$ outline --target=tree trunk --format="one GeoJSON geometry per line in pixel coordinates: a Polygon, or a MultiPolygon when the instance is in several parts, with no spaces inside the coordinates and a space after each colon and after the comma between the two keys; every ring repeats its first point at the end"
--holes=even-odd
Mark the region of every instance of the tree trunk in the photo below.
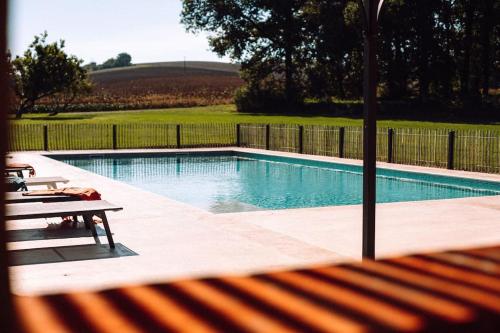
{"type": "Polygon", "coordinates": [[[453,84],[452,86],[453,78],[453,59],[451,54],[453,37],[452,22],[452,9],[451,5],[444,8],[443,21],[444,28],[446,29],[444,36],[446,44],[446,46],[443,50],[443,67],[444,77],[441,77],[441,92],[443,96],[448,100],[452,99],[453,91],[453,84]]]}
{"type": "Polygon", "coordinates": [[[23,114],[33,110],[35,103],[36,100],[31,99],[23,101],[19,107],[16,112],[16,119],[21,119],[23,114]]]}
{"type": "Polygon", "coordinates": [[[289,109],[295,109],[295,102],[296,98],[295,93],[294,75],[293,60],[293,43],[292,39],[293,29],[293,13],[291,5],[286,5],[286,12],[284,32],[284,37],[285,69],[285,96],[287,105],[289,109]]]}
{"type": "Polygon", "coordinates": [[[429,91],[428,65],[429,61],[429,56],[425,40],[421,44],[418,66],[419,93],[419,98],[421,103],[426,103],[428,99],[429,91]]]}
{"type": "Polygon", "coordinates": [[[293,74],[292,61],[293,63],[291,51],[287,46],[285,49],[285,96],[288,106],[292,106],[293,105],[294,95],[293,74]]]}
{"type": "Polygon", "coordinates": [[[473,12],[474,12],[471,0],[462,0],[463,4],[465,17],[464,22],[464,55],[462,68],[461,73],[461,94],[462,98],[467,98],[470,94],[470,64],[472,44],[472,34],[473,12]]]}
{"type": "Polygon", "coordinates": [[[418,43],[417,68],[417,75],[419,83],[419,98],[421,103],[427,103],[429,92],[429,74],[430,50],[429,46],[432,41],[432,11],[429,1],[425,1],[418,9],[416,14],[417,22],[418,43]]]}
{"type": "Polygon", "coordinates": [[[344,99],[345,99],[346,96],[344,86],[344,74],[342,66],[340,64],[336,64],[338,65],[335,65],[335,73],[337,89],[339,96],[339,98],[344,99]]]}
{"type": "Polygon", "coordinates": [[[15,118],[17,119],[21,119],[23,114],[26,112],[29,101],[25,101],[21,103],[21,104],[18,108],[15,115],[16,115],[15,118]]]}
{"type": "Polygon", "coordinates": [[[397,74],[395,92],[395,98],[400,99],[404,97],[406,89],[406,80],[404,72],[403,56],[401,50],[403,47],[400,37],[396,37],[395,44],[395,57],[394,61],[396,65],[397,74]]]}
{"type": "Polygon", "coordinates": [[[482,0],[483,4],[482,8],[484,13],[481,22],[480,32],[481,48],[481,57],[482,79],[482,95],[485,100],[488,97],[490,85],[491,65],[491,41],[492,31],[494,28],[494,21],[495,17],[494,10],[494,4],[493,0],[482,0]]]}

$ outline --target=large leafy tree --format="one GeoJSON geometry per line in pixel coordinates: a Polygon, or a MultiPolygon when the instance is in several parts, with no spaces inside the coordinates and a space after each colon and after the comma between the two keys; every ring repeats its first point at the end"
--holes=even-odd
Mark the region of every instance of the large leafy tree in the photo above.
{"type": "Polygon", "coordinates": [[[228,56],[242,64],[243,77],[252,88],[277,88],[283,91],[287,103],[290,107],[297,101],[301,91],[301,73],[299,69],[304,57],[305,30],[304,21],[304,10],[308,2],[307,0],[230,0],[226,1],[212,0],[183,0],[182,22],[186,27],[188,31],[195,32],[206,31],[210,33],[209,41],[211,49],[221,56],[228,56]]]}
{"type": "Polygon", "coordinates": [[[116,61],[115,62],[117,67],[124,67],[129,66],[131,65],[132,57],[127,53],[121,53],[116,57],[116,61]]]}
{"type": "Polygon", "coordinates": [[[110,58],[100,65],[97,65],[95,69],[104,69],[120,67],[124,67],[131,66],[132,57],[127,53],[119,53],[116,58],[110,58]]]}
{"type": "Polygon", "coordinates": [[[361,93],[362,57],[362,24],[357,0],[338,0],[336,1],[311,1],[307,9],[305,17],[308,34],[306,35],[307,39],[308,57],[305,65],[308,81],[308,95],[328,101],[333,96],[343,98],[359,97],[361,93]]]}
{"type": "Polygon", "coordinates": [[[95,62],[91,62],[83,66],[84,69],[90,72],[93,71],[104,69],[108,69],[112,68],[123,67],[131,66],[132,64],[132,58],[130,54],[123,52],[124,53],[120,53],[114,58],[110,58],[106,60],[106,61],[99,65],[95,62]]]}
{"type": "MultiPolygon", "coordinates": [[[[190,32],[205,31],[209,33],[212,50],[242,63],[243,76],[247,83],[247,91],[283,91],[288,103],[310,97],[330,102],[333,97],[343,98],[357,98],[361,96],[363,56],[361,11],[360,0],[183,0],[182,21],[190,32]]],[[[500,2],[492,0],[385,0],[379,20],[378,57],[380,79],[379,92],[383,98],[397,100],[414,100],[422,103],[443,104],[455,106],[478,106],[483,101],[490,102],[491,88],[498,88],[500,43],[500,2]]],[[[248,94],[254,101],[272,97],[273,93],[248,94]]]]}
{"type": "Polygon", "coordinates": [[[81,66],[83,61],[74,56],[67,55],[64,51],[65,44],[63,40],[51,43],[47,42],[47,32],[35,37],[34,40],[22,56],[17,56],[10,60],[10,71],[13,89],[17,98],[16,117],[21,118],[22,114],[33,111],[38,103],[43,100],[52,102],[54,114],[65,110],[70,103],[80,94],[87,92],[92,88],[87,76],[87,72],[81,66]]]}

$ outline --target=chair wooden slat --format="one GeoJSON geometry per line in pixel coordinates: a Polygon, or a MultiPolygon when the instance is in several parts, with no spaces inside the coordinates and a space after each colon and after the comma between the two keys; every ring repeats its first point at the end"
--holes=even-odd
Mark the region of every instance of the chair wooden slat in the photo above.
{"type": "Polygon", "coordinates": [[[188,293],[193,297],[198,298],[201,302],[205,303],[219,311],[234,321],[241,325],[242,329],[246,329],[255,332],[292,332],[291,328],[287,328],[284,324],[273,318],[262,313],[234,297],[219,291],[207,285],[201,281],[186,281],[173,284],[188,293]]]}
{"type": "Polygon", "coordinates": [[[411,288],[379,278],[340,267],[326,267],[313,270],[325,276],[335,278],[358,287],[358,288],[365,289],[383,296],[412,306],[433,316],[437,316],[449,321],[456,322],[468,322],[471,318],[471,310],[460,304],[447,300],[441,298],[428,292],[411,288]]]}
{"type": "MultiPolygon", "coordinates": [[[[494,291],[500,292],[500,275],[497,277],[466,270],[440,263],[430,261],[422,258],[409,257],[407,258],[399,258],[394,261],[396,262],[417,269],[421,271],[430,273],[459,282],[473,285],[484,288],[490,289],[494,291]]],[[[491,267],[494,271],[498,270],[491,267]]],[[[444,259],[443,257],[438,257],[444,259]]]]}
{"type": "Polygon", "coordinates": [[[15,297],[15,303],[16,311],[22,314],[22,317],[18,321],[18,327],[19,331],[29,333],[44,333],[48,332],[57,333],[70,333],[71,329],[61,320],[61,314],[57,312],[54,308],[41,297],[22,297],[15,297]]]}
{"type": "Polygon", "coordinates": [[[496,273],[500,268],[500,263],[493,260],[500,251],[500,247],[475,249],[418,255],[375,261],[318,267],[296,271],[274,272],[244,277],[218,277],[209,279],[187,280],[152,285],[134,286],[96,292],[84,292],[35,297],[15,296],[18,319],[18,332],[23,333],[53,332],[58,333],[69,332],[91,328],[94,332],[135,332],[156,330],[209,333],[221,331],[221,327],[231,327],[230,332],[286,332],[307,331],[330,332],[436,332],[449,331],[472,332],[496,332],[500,324],[500,282],[496,273]]]}
{"type": "Polygon", "coordinates": [[[119,311],[108,301],[103,297],[96,293],[76,293],[68,295],[68,299],[79,309],[79,313],[88,321],[93,323],[96,328],[96,331],[103,333],[128,332],[129,333],[138,333],[142,332],[141,327],[136,327],[134,323],[127,319],[127,314],[119,311]]]}
{"type": "MultiPolygon", "coordinates": [[[[363,267],[363,268],[375,273],[398,279],[403,282],[416,286],[428,289],[441,294],[446,294],[452,297],[461,299],[475,304],[479,306],[485,307],[500,314],[500,297],[484,291],[467,286],[463,284],[446,281],[432,276],[421,273],[417,273],[401,268],[397,268],[387,264],[367,262],[363,267]]],[[[468,315],[464,314],[464,318],[468,315]]]]}
{"type": "Polygon", "coordinates": [[[336,285],[332,283],[328,283],[294,272],[280,272],[282,273],[270,274],[271,277],[289,284],[304,291],[317,296],[348,307],[354,311],[360,312],[367,317],[370,317],[394,329],[406,332],[418,331],[424,324],[419,316],[393,306],[387,303],[359,293],[351,291],[341,286],[336,285]]]}
{"type": "Polygon", "coordinates": [[[144,309],[157,321],[161,322],[165,326],[165,330],[183,331],[187,326],[191,332],[202,333],[213,333],[217,332],[215,329],[201,319],[190,313],[188,309],[185,309],[174,301],[156,291],[152,288],[147,286],[138,286],[121,289],[123,290],[120,291],[144,309]]]}
{"type": "Polygon", "coordinates": [[[329,309],[323,308],[305,299],[267,283],[258,281],[250,278],[222,278],[222,281],[242,290],[283,311],[288,313],[293,316],[298,318],[318,330],[329,332],[342,332],[346,333],[353,332],[367,332],[368,328],[362,323],[346,317],[329,309]]]}

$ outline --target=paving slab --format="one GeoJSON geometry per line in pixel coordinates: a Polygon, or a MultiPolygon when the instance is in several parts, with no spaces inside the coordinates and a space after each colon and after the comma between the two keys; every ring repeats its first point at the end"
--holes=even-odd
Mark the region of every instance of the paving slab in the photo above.
{"type": "MultiPolygon", "coordinates": [[[[114,255],[109,253],[104,232],[99,233],[98,242],[79,227],[70,237],[71,230],[58,230],[58,219],[15,221],[7,222],[10,238],[8,246],[13,256],[24,251],[31,256],[21,264],[10,267],[13,290],[19,294],[39,294],[77,290],[96,290],[124,284],[147,283],[183,278],[223,274],[245,274],[281,269],[297,268],[349,260],[358,260],[361,256],[362,205],[279,210],[253,211],[250,206],[248,212],[215,214],[81,169],[44,156],[47,152],[12,153],[14,160],[35,166],[38,176],[61,176],[71,181],[66,186],[95,187],[104,199],[125,209],[107,214],[115,242],[121,246],[114,255]]],[[[500,196],[412,202],[377,204],[377,257],[383,257],[420,251],[429,251],[476,246],[486,246],[500,243],[500,196]]],[[[404,170],[488,180],[500,181],[500,175],[485,174],[379,163],[383,167],[404,170]]],[[[360,161],[249,149],[233,148],[237,150],[360,165],[360,161]]],[[[73,154],[91,153],[96,154],[117,152],[104,150],[100,151],[55,152],[73,154]]],[[[153,152],[151,150],[122,150],[118,152],[153,152]]],[[[224,149],[193,149],[197,151],[229,150],[224,149]]],[[[175,150],[153,150],[167,152],[175,150]]]]}

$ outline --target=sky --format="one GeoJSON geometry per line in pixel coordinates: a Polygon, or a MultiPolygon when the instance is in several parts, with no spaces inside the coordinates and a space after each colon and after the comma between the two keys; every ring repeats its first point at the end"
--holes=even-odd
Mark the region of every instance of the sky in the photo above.
{"type": "Polygon", "coordinates": [[[182,0],[10,0],[9,31],[9,48],[14,55],[21,55],[32,41],[34,36],[47,31],[50,42],[62,39],[66,42],[65,51],[82,59],[87,63],[93,61],[100,63],[122,52],[130,53],[133,63],[189,60],[214,61],[229,61],[229,58],[220,58],[209,50],[206,34],[197,34],[187,33],[180,21],[182,0]]]}

